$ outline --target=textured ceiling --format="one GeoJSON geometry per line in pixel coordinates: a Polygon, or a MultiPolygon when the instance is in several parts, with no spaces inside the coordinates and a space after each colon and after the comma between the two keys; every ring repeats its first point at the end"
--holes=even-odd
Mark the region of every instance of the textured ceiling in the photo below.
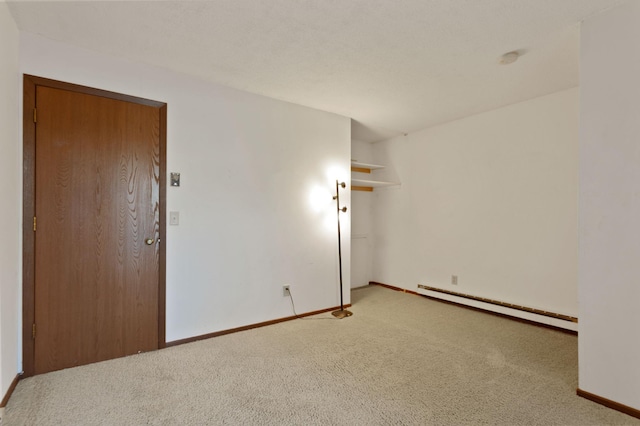
{"type": "Polygon", "coordinates": [[[63,42],[164,67],[251,92],[351,117],[355,120],[353,138],[374,141],[423,128],[578,85],[579,23],[584,18],[621,3],[626,0],[221,0],[211,1],[9,1],[9,7],[20,29],[63,42]],[[513,50],[524,53],[516,63],[507,66],[498,64],[501,54],[513,50]]]}

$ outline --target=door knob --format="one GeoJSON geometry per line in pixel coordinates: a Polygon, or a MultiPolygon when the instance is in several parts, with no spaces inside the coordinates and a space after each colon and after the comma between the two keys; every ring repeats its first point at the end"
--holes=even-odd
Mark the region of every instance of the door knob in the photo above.
{"type": "Polygon", "coordinates": [[[146,238],[145,242],[147,245],[151,245],[153,244],[155,240],[151,238],[147,239],[146,238]]]}

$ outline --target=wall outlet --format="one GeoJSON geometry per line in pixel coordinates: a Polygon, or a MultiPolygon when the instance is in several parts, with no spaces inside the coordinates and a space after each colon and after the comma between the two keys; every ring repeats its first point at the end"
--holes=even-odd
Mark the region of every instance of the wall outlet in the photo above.
{"type": "Polygon", "coordinates": [[[290,286],[288,285],[284,285],[282,288],[283,293],[283,297],[288,297],[290,294],[290,286]]]}
{"type": "Polygon", "coordinates": [[[452,275],[451,278],[451,284],[454,285],[458,285],[458,276],[456,275],[452,275]]]}

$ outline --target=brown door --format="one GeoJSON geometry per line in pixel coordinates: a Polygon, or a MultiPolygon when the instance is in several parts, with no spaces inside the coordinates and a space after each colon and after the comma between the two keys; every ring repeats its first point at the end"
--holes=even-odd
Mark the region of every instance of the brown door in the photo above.
{"type": "Polygon", "coordinates": [[[35,127],[35,185],[34,370],[36,374],[133,354],[158,348],[159,230],[160,113],[157,107],[52,87],[36,86],[35,97],[37,116],[35,127]]]}

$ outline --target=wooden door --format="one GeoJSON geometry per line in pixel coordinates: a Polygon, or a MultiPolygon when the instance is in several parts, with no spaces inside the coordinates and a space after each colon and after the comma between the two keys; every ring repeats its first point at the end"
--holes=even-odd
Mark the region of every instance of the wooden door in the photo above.
{"type": "Polygon", "coordinates": [[[36,113],[35,117],[34,298],[34,373],[37,374],[157,349],[159,343],[159,300],[160,176],[160,111],[158,107],[75,91],[38,85],[35,90],[36,113]]]}

